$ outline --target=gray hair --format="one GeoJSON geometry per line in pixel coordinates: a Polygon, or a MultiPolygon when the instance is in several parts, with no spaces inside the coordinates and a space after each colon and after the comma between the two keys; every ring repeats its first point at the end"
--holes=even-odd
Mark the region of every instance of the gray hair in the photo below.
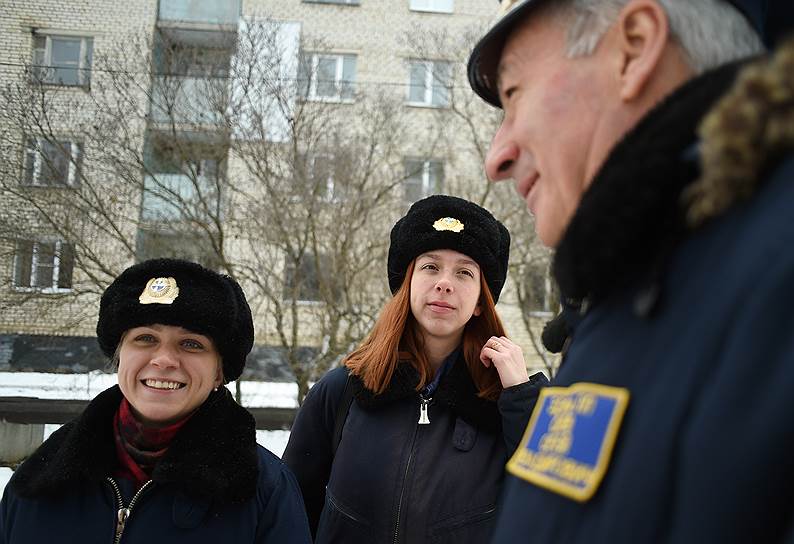
{"type": "MultiPolygon", "coordinates": [[[[765,49],[760,37],[747,20],[737,9],[724,0],[657,0],[667,14],[672,37],[681,47],[696,74],[741,58],[763,53],[765,49]]],[[[617,18],[621,10],[630,0],[567,0],[547,4],[551,13],[561,15],[568,24],[567,54],[571,57],[591,55],[609,27],[617,18]]]]}

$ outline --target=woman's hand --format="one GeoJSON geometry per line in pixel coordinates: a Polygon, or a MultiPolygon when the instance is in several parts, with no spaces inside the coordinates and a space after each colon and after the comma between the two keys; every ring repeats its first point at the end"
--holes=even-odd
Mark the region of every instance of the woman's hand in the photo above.
{"type": "Polygon", "coordinates": [[[494,365],[499,375],[503,388],[507,388],[516,385],[527,382],[529,380],[525,362],[521,348],[505,336],[498,337],[492,336],[486,343],[482,349],[480,355],[481,362],[487,367],[494,365]]]}

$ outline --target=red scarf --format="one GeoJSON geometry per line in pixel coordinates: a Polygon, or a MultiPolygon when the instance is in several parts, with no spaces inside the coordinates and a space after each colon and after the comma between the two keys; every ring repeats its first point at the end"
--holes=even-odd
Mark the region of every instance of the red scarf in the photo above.
{"type": "Polygon", "coordinates": [[[156,465],[166,452],[173,438],[190,417],[190,415],[179,421],[166,427],[155,428],[144,425],[135,417],[127,400],[123,398],[114,418],[114,431],[115,443],[119,466],[114,475],[131,480],[135,483],[137,489],[150,479],[156,465]]]}

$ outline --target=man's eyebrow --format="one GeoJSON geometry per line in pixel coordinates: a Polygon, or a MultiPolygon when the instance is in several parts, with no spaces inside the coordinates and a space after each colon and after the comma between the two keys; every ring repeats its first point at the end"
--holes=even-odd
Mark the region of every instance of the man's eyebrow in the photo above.
{"type": "Polygon", "coordinates": [[[511,66],[509,61],[506,62],[500,61],[496,71],[496,75],[494,83],[495,87],[495,91],[498,93],[502,86],[502,80],[506,72],[510,70],[511,66]]]}

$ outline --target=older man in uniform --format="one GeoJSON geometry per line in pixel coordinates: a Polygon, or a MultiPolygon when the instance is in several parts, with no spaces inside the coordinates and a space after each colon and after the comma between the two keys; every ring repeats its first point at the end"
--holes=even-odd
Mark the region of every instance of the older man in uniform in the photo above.
{"type": "Polygon", "coordinates": [[[794,0],[504,0],[503,16],[475,47],[468,65],[471,87],[487,102],[505,111],[485,164],[491,180],[511,179],[533,216],[540,240],[556,249],[553,270],[562,292],[569,335],[563,364],[552,386],[541,395],[521,445],[508,464],[509,474],[495,537],[498,543],[794,542],[794,144],[794,42],[780,41],[794,21],[794,0]],[[769,48],[771,57],[757,57],[769,48]]]}

